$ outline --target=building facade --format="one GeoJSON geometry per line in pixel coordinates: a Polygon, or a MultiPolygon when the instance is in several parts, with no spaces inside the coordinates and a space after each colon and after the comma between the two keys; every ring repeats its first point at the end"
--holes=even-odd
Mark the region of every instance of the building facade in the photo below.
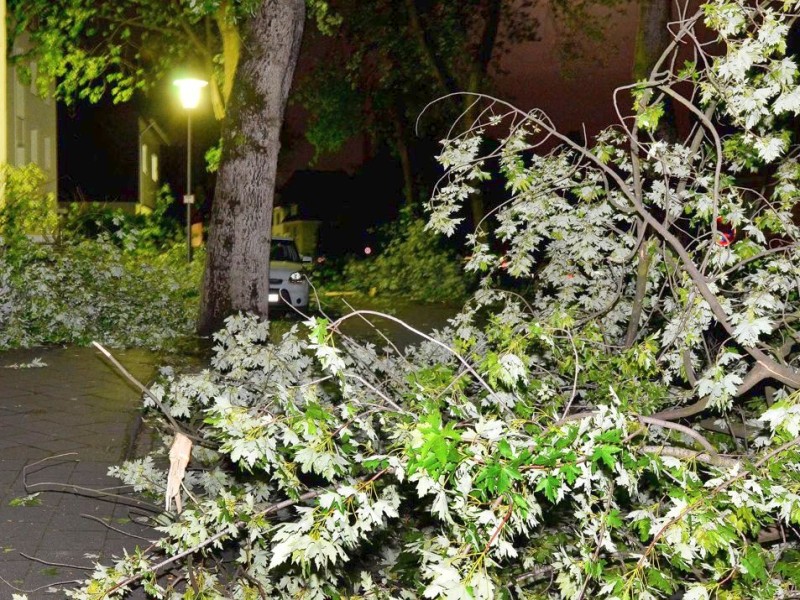
{"type": "Polygon", "coordinates": [[[138,117],[138,144],[139,148],[138,187],[138,210],[149,210],[154,208],[156,199],[163,180],[161,172],[163,165],[163,149],[170,144],[169,139],[160,126],[152,119],[145,120],[138,117]]]}
{"type": "MultiPolygon", "coordinates": [[[[7,164],[20,167],[33,162],[42,170],[46,177],[45,191],[57,196],[58,192],[57,148],[57,122],[55,101],[49,97],[42,97],[33,84],[23,83],[17,68],[8,61],[0,61],[0,115],[5,115],[0,120],[0,164],[7,164]]],[[[0,0],[0,49],[4,56],[9,56],[8,39],[6,21],[6,4],[4,0],[0,0]]],[[[11,54],[19,54],[25,50],[26,40],[21,38],[15,41],[11,54]]],[[[36,64],[30,64],[31,71],[35,74],[36,64]]]]}

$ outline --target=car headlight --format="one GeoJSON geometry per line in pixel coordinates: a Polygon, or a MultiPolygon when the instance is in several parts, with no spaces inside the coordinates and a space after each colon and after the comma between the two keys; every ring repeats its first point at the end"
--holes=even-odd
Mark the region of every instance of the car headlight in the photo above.
{"type": "Polygon", "coordinates": [[[300,272],[294,272],[288,278],[290,283],[296,283],[294,284],[301,283],[304,279],[304,275],[300,272]]]}

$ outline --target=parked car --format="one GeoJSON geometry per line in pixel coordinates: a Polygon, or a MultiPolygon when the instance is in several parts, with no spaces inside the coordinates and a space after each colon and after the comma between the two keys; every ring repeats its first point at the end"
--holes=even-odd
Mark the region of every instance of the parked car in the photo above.
{"type": "Polygon", "coordinates": [[[309,302],[309,284],[303,267],[311,261],[311,257],[300,256],[294,241],[290,238],[277,237],[272,239],[270,255],[269,276],[270,283],[268,300],[271,307],[282,309],[291,310],[290,306],[303,311],[307,310],[309,302]]]}

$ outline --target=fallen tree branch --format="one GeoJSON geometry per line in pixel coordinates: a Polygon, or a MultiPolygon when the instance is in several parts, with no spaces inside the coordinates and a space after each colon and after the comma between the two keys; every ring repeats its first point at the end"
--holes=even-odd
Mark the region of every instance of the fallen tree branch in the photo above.
{"type": "Polygon", "coordinates": [[[55,562],[46,560],[27,554],[23,552],[19,552],[20,555],[29,560],[42,564],[49,566],[60,567],[88,571],[93,571],[95,567],[91,566],[85,566],[73,564],[55,562]]]}
{"type": "MultiPolygon", "coordinates": [[[[155,574],[163,568],[197,552],[202,549],[227,536],[236,534],[251,521],[240,520],[227,527],[222,531],[218,532],[205,540],[179,553],[151,566],[144,572],[131,576],[120,582],[105,592],[105,597],[138,580],[148,574],[155,574]]],[[[288,499],[271,505],[253,515],[253,517],[265,517],[302,502],[308,501],[326,492],[328,487],[307,492],[296,499],[288,499]]],[[[363,482],[363,484],[371,483],[383,475],[392,472],[391,467],[382,470],[363,482]]]]}
{"type": "Polygon", "coordinates": [[[704,452],[698,452],[684,448],[668,446],[644,446],[639,449],[643,453],[667,456],[677,458],[683,460],[695,460],[699,462],[715,466],[731,468],[741,464],[740,460],[718,454],[712,454],[704,452]]]}
{"type": "Polygon", "coordinates": [[[158,408],[168,421],[175,433],[180,433],[196,441],[208,443],[204,439],[192,434],[179,424],[171,414],[151,390],[140,382],[106,349],[98,342],[92,341],[91,345],[98,349],[109,362],[133,385],[143,394],[147,396],[158,408]]]}
{"type": "Polygon", "coordinates": [[[692,438],[708,452],[716,456],[717,452],[713,445],[700,434],[686,426],[657,418],[652,416],[638,416],[638,420],[644,424],[648,424],[678,431],[692,438]]]}
{"type": "MultiPolygon", "coordinates": [[[[86,513],[81,513],[80,515],[81,517],[96,521],[111,530],[129,537],[147,542],[151,544],[155,543],[155,540],[151,540],[142,536],[137,535],[123,530],[119,528],[117,528],[106,522],[102,519],[86,513]]],[[[136,521],[131,521],[141,525],[143,524],[136,521]]]]}
{"type": "Polygon", "coordinates": [[[421,338],[430,341],[443,349],[455,357],[483,388],[491,394],[496,393],[465,359],[446,344],[409,325],[402,320],[382,312],[367,310],[359,310],[340,317],[329,325],[330,330],[337,330],[339,325],[346,320],[357,316],[368,315],[384,318],[400,325],[421,338]]]}
{"type": "MultiPolygon", "coordinates": [[[[673,421],[693,416],[703,411],[708,407],[709,401],[709,397],[702,397],[693,404],[683,407],[661,411],[650,416],[667,421],[673,421]]],[[[760,363],[756,363],[745,376],[736,391],[736,396],[741,397],[759,383],[768,377],[770,373],[767,368],[760,363]]]]}
{"type": "MultiPolygon", "coordinates": [[[[668,421],[657,417],[656,415],[648,416],[637,415],[636,418],[640,423],[654,425],[681,432],[695,440],[709,453],[716,455],[717,451],[702,435],[686,426],[668,421]]],[[[580,413],[576,413],[565,417],[556,422],[556,426],[570,422],[592,417],[596,414],[596,411],[585,411],[580,413]]],[[[686,451],[692,452],[690,449],[686,451]]]]}
{"type": "Polygon", "coordinates": [[[701,419],[697,424],[704,429],[718,433],[729,435],[741,439],[748,440],[752,438],[754,434],[761,430],[757,427],[749,427],[744,424],[732,423],[721,425],[717,424],[714,418],[701,419]]]}
{"type": "Polygon", "coordinates": [[[46,482],[32,483],[28,483],[28,470],[47,461],[78,454],[74,452],[51,456],[25,465],[22,470],[23,482],[23,487],[26,493],[30,493],[34,488],[45,487],[43,491],[60,492],[68,492],[87,497],[105,499],[113,499],[137,507],[148,509],[153,512],[160,512],[160,507],[146,501],[131,497],[106,491],[112,489],[116,490],[124,488],[129,488],[131,486],[118,486],[110,488],[95,489],[66,483],[45,481],[46,482]]]}

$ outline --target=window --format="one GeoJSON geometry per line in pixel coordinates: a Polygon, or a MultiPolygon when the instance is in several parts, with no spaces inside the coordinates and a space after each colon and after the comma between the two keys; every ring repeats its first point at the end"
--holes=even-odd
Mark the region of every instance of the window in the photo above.
{"type": "Polygon", "coordinates": [[[34,60],[30,65],[30,75],[31,79],[30,84],[30,93],[38,97],[39,93],[36,80],[38,75],[38,63],[34,60]]]}
{"type": "Polygon", "coordinates": [[[25,146],[25,118],[21,116],[17,116],[15,120],[15,131],[14,135],[15,139],[15,146],[18,148],[22,147],[23,149],[25,146]]]}
{"type": "Polygon", "coordinates": [[[158,157],[154,152],[151,156],[151,175],[153,182],[157,182],[159,178],[158,161],[158,157]]]}
{"type": "Polygon", "coordinates": [[[301,260],[299,253],[293,241],[291,240],[277,239],[273,239],[271,244],[270,259],[272,261],[277,261],[300,262],[301,260]]]}
{"type": "Polygon", "coordinates": [[[40,160],[39,153],[39,130],[36,128],[32,128],[30,131],[30,161],[38,165],[40,160]]]}
{"type": "Polygon", "coordinates": [[[148,174],[148,148],[146,144],[142,144],[141,149],[141,167],[144,174],[148,174]]]}
{"type": "Polygon", "coordinates": [[[26,104],[25,100],[26,90],[22,85],[18,77],[17,68],[14,69],[13,80],[14,108],[15,116],[20,117],[24,119],[26,112],[26,104]]]}
{"type": "Polygon", "coordinates": [[[27,163],[27,152],[25,135],[26,125],[24,117],[17,116],[15,120],[15,130],[14,134],[15,144],[15,166],[21,166],[27,163]]]}
{"type": "Polygon", "coordinates": [[[52,166],[52,138],[49,136],[44,136],[43,141],[43,168],[47,171],[51,170],[52,166]]]}

